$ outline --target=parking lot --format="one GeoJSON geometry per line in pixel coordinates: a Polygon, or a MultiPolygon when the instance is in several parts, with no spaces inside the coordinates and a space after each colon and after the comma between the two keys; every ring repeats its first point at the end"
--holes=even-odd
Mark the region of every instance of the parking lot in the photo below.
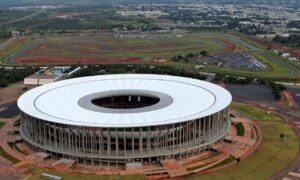
{"type": "Polygon", "coordinates": [[[245,70],[263,70],[267,68],[267,65],[266,65],[247,53],[243,52],[229,52],[231,53],[226,53],[224,54],[211,56],[197,57],[191,59],[190,61],[194,63],[205,65],[217,65],[221,67],[234,68],[245,70]]]}

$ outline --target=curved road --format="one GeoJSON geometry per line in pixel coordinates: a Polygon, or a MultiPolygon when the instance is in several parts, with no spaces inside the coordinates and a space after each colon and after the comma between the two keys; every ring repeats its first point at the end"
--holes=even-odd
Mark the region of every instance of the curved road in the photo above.
{"type": "Polygon", "coordinates": [[[286,68],[289,69],[290,73],[289,75],[295,75],[299,73],[300,71],[299,69],[292,65],[285,62],[269,53],[267,50],[258,48],[236,36],[228,34],[225,35],[232,41],[237,44],[241,44],[243,45],[252,51],[254,51],[260,55],[265,57],[269,60],[286,68]]]}

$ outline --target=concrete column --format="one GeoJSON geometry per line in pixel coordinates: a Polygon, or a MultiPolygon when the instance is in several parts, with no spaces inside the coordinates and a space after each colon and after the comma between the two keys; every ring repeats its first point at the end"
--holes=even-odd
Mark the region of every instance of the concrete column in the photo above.
{"type": "Polygon", "coordinates": [[[139,148],[141,156],[143,155],[143,145],[142,142],[143,144],[142,133],[142,127],[140,127],[139,130],[139,148]]]}
{"type": "Polygon", "coordinates": [[[116,146],[115,144],[116,148],[116,152],[115,156],[118,157],[119,151],[119,139],[118,134],[118,130],[116,127],[115,132],[115,139],[116,143],[115,141],[116,146]]]}

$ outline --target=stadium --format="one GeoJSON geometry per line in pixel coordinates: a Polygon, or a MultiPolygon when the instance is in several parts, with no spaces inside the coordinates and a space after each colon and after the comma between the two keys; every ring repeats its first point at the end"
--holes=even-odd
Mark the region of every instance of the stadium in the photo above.
{"type": "Polygon", "coordinates": [[[213,84],[195,79],[164,75],[136,74],[121,74],[119,75],[107,75],[78,78],[55,82],[32,89],[21,96],[18,101],[18,106],[21,111],[21,120],[20,133],[22,137],[34,150],[47,152],[53,156],[73,159],[80,163],[105,164],[124,164],[132,162],[157,162],[161,159],[171,158],[178,159],[191,156],[211,148],[212,145],[222,140],[230,130],[229,107],[232,100],[231,94],[223,88],[213,84]]]}

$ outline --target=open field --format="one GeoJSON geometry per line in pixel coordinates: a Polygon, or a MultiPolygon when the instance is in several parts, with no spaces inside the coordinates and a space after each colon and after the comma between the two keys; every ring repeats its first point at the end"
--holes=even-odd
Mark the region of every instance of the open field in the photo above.
{"type": "MultiPolygon", "coordinates": [[[[262,129],[263,133],[263,140],[261,145],[256,152],[249,157],[233,167],[214,173],[201,176],[201,179],[205,180],[216,179],[246,179],[266,179],[270,177],[284,168],[294,159],[297,153],[299,144],[295,133],[288,124],[277,116],[272,114],[268,114],[264,111],[254,106],[237,103],[233,103],[231,108],[235,109],[251,119],[255,119],[256,121],[262,129]],[[283,139],[280,139],[280,134],[282,133],[285,135],[283,139]]],[[[200,177],[189,177],[184,179],[197,179],[200,177]]]]}
{"type": "Polygon", "coordinates": [[[300,79],[300,67],[285,61],[262,46],[254,42],[247,40],[238,34],[232,33],[197,31],[182,31],[164,33],[160,32],[152,33],[127,33],[123,34],[113,33],[100,33],[96,34],[82,33],[76,33],[65,35],[61,35],[41,37],[31,37],[16,39],[6,45],[0,52],[0,59],[2,64],[15,66],[24,65],[49,65],[80,64],[119,63],[158,63],[164,66],[172,66],[191,69],[196,65],[207,63],[201,71],[246,76],[256,78],[267,78],[279,80],[295,80],[300,79]],[[194,59],[189,59],[188,63],[183,61],[175,62],[171,60],[174,55],[180,55],[183,57],[190,53],[194,53],[194,59]],[[207,50],[209,57],[197,57],[202,50],[207,50]]]}
{"type": "Polygon", "coordinates": [[[105,34],[97,36],[70,36],[48,37],[36,39],[33,42],[16,52],[12,60],[22,63],[55,64],[86,63],[90,63],[113,62],[115,58],[116,60],[126,59],[130,62],[148,61],[154,58],[167,58],[169,59],[176,54],[180,54],[184,55],[190,52],[195,53],[200,53],[200,51],[205,50],[213,54],[232,51],[236,50],[235,45],[227,41],[222,41],[212,34],[205,33],[201,34],[178,34],[164,34],[131,34],[119,36],[112,34],[105,34]]]}
{"type": "Polygon", "coordinates": [[[107,8],[91,7],[79,6],[81,7],[64,8],[41,10],[14,11],[10,11],[4,10],[0,11],[0,28],[8,29],[11,30],[20,29],[39,32],[41,30],[74,30],[97,29],[109,29],[115,27],[131,26],[138,27],[150,26],[154,26],[154,23],[152,19],[142,19],[122,16],[116,13],[117,9],[115,8],[107,8]]]}

